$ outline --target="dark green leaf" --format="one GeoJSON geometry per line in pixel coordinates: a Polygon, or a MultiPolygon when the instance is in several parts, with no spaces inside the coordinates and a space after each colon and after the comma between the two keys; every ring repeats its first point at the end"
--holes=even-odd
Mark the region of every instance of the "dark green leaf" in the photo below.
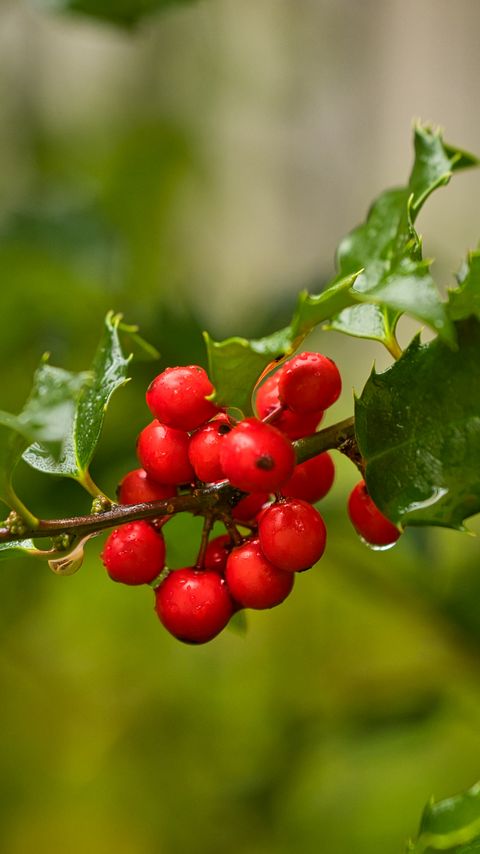
{"type": "Polygon", "coordinates": [[[434,525],[461,528],[464,519],[480,511],[480,374],[478,370],[480,359],[480,323],[474,318],[457,324],[458,350],[454,352],[439,339],[422,346],[417,337],[400,360],[380,376],[373,372],[356,404],[356,430],[360,450],[366,461],[366,482],[373,499],[388,518],[399,524],[434,525]]]}
{"type": "Polygon", "coordinates": [[[176,6],[183,6],[191,4],[195,0],[52,0],[48,0],[45,4],[48,9],[55,8],[62,11],[75,12],[105,20],[124,27],[130,27],[134,25],[144,16],[176,6]]]}
{"type": "Polygon", "coordinates": [[[106,410],[114,392],[128,381],[127,372],[131,356],[125,357],[119,340],[118,327],[122,316],[109,313],[106,318],[103,335],[96,353],[91,369],[92,380],[84,385],[78,401],[74,427],[75,448],[80,471],[85,473],[93,456],[100,437],[106,410]]]}
{"type": "Polygon", "coordinates": [[[473,854],[480,851],[480,784],[478,783],[464,793],[437,802],[431,801],[426,807],[423,814],[416,843],[411,843],[408,850],[414,854],[430,854],[441,851],[447,854],[473,854]]]}
{"type": "Polygon", "coordinates": [[[416,218],[428,196],[438,187],[447,183],[454,171],[477,165],[478,161],[472,156],[444,143],[439,132],[417,126],[414,139],[415,159],[408,186],[386,191],[375,202],[369,212],[366,222],[357,228],[342,241],[337,252],[337,266],[341,277],[362,266],[365,270],[355,283],[354,290],[361,291],[365,306],[347,308],[331,321],[329,328],[349,334],[379,340],[392,351],[396,324],[402,313],[406,313],[427,324],[449,343],[454,345],[454,334],[451,322],[428,270],[428,264],[422,261],[421,244],[413,226],[416,218]]]}
{"type": "Polygon", "coordinates": [[[453,320],[461,320],[473,315],[480,319],[480,249],[469,254],[468,258],[457,277],[459,287],[449,292],[449,299],[448,308],[450,316],[453,320]]]}

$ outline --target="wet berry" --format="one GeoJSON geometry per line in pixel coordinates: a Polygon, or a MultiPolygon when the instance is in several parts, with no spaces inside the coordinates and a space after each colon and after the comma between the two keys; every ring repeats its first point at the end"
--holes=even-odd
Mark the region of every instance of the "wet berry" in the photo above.
{"type": "Polygon", "coordinates": [[[300,499],[285,499],[262,512],[258,530],[260,545],[267,559],[282,570],[290,572],[302,571],[311,567],[318,561],[324,552],[326,541],[326,529],[322,517],[312,505],[300,499]]]}
{"type": "Polygon", "coordinates": [[[341,390],[341,379],[340,374],[334,362],[320,353],[303,353],[289,360],[283,367],[281,371],[278,386],[280,401],[297,413],[306,414],[330,407],[339,397],[341,390]]]}
{"type": "MultiPolygon", "coordinates": [[[[319,410],[312,413],[302,414],[293,411],[287,407],[283,407],[271,423],[293,441],[315,432],[323,417],[323,410],[319,410]]],[[[259,419],[263,419],[268,417],[281,406],[278,388],[281,369],[275,374],[268,378],[259,389],[256,396],[256,407],[259,419]]]]}
{"type": "Polygon", "coordinates": [[[311,503],[315,503],[325,497],[332,487],[335,475],[334,463],[330,455],[326,452],[296,466],[293,475],[281,488],[281,492],[285,497],[298,498],[311,503]]]}
{"type": "Polygon", "coordinates": [[[154,416],[160,421],[168,426],[187,431],[193,430],[211,418],[218,412],[218,407],[205,398],[213,393],[214,389],[204,369],[197,365],[180,367],[169,367],[155,378],[150,385],[146,394],[147,404],[154,416]]]}
{"type": "Polygon", "coordinates": [[[137,447],[137,453],[141,464],[151,478],[163,484],[178,485],[191,482],[194,478],[194,472],[188,457],[189,437],[186,432],[169,427],[157,421],[153,421],[143,429],[139,436],[137,447]]]}
{"type": "Polygon", "coordinates": [[[264,609],[271,608],[281,603],[289,594],[293,587],[294,577],[292,573],[284,572],[268,561],[261,549],[258,539],[247,541],[233,550],[228,558],[225,573],[225,577],[232,596],[242,606],[254,609],[264,609]]]}
{"type": "Polygon", "coordinates": [[[290,441],[276,428],[252,418],[248,418],[239,423],[223,440],[220,453],[220,457],[225,475],[232,485],[247,492],[275,491],[289,478],[293,471],[295,463],[294,451],[290,441]]]}
{"type": "Polygon", "coordinates": [[[171,572],[155,591],[156,598],[155,610],[164,627],[175,637],[187,643],[201,644],[210,640],[220,633],[227,624],[234,611],[234,605],[225,582],[217,572],[207,571],[198,571],[192,568],[183,568],[171,572]]]}
{"type": "Polygon", "coordinates": [[[190,462],[199,480],[206,482],[212,482],[221,480],[225,478],[224,472],[220,460],[220,451],[223,439],[231,430],[229,419],[224,415],[220,415],[199,429],[191,436],[188,453],[190,462]]]}
{"type": "Polygon", "coordinates": [[[362,479],[354,488],[350,494],[348,501],[348,513],[351,521],[357,532],[368,544],[379,547],[386,547],[395,543],[401,535],[400,530],[389,520],[384,516],[368,494],[365,483],[362,479]]]}
{"type": "Polygon", "coordinates": [[[165,544],[161,533],[157,532],[146,521],[140,520],[124,524],[112,532],[106,540],[102,554],[104,564],[110,577],[115,581],[130,585],[150,584],[163,570],[165,561],[165,544]]]}
{"type": "Polygon", "coordinates": [[[209,542],[206,551],[204,561],[204,568],[218,573],[223,574],[228,556],[232,548],[232,542],[229,534],[216,537],[209,542]]]}

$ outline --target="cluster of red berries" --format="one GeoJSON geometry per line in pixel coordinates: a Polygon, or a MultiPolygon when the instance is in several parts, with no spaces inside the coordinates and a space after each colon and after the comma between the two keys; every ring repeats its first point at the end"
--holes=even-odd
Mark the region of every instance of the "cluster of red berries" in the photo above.
{"type": "MultiPolygon", "coordinates": [[[[217,635],[239,608],[267,609],[280,604],[292,591],[295,574],[310,568],[323,556],[327,533],[321,515],[312,505],[326,495],[334,480],[334,465],[327,452],[296,466],[292,441],[314,432],[323,417],[323,411],[338,399],[341,389],[341,378],[335,363],[319,353],[304,353],[289,360],[259,387],[256,397],[257,417],[236,421],[211,401],[214,389],[205,371],[197,366],[168,368],[154,379],[146,393],[147,404],[155,419],[140,432],[136,450],[142,467],[129,472],[119,484],[119,503],[132,504],[171,499],[207,484],[229,484],[231,501],[205,513],[205,532],[196,565],[170,571],[165,568],[165,542],[160,528],[169,516],[150,522],[143,520],[123,524],[108,537],[103,552],[103,561],[111,578],[129,585],[151,584],[155,592],[155,608],[161,622],[171,634],[185,642],[204,643],[217,635]],[[222,519],[228,532],[208,542],[208,534],[215,519],[222,519]]],[[[380,546],[392,533],[381,524],[392,527],[397,539],[399,532],[375,507],[360,484],[355,498],[352,492],[349,507],[352,522],[366,540],[380,546]],[[362,519],[368,519],[367,528],[362,528],[362,519]]]]}

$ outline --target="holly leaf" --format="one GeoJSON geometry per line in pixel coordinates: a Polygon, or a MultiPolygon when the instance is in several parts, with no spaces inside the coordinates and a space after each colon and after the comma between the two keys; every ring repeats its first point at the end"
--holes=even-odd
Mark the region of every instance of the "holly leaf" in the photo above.
{"type": "Polygon", "coordinates": [[[457,276],[458,288],[450,291],[449,294],[448,311],[452,320],[461,320],[473,315],[480,319],[480,250],[469,253],[468,258],[457,276]]]}
{"type": "Polygon", "coordinates": [[[285,356],[293,351],[288,327],[262,339],[248,339],[237,337],[226,339],[220,342],[214,341],[207,332],[203,332],[207,350],[209,365],[209,375],[215,389],[215,402],[220,406],[227,406],[238,409],[245,415],[252,413],[251,399],[254,387],[262,373],[270,364],[282,361],[285,356]]]}
{"type": "Polygon", "coordinates": [[[45,452],[54,456],[60,454],[62,441],[72,417],[74,409],[74,402],[86,378],[87,374],[73,374],[48,365],[48,356],[44,356],[34,376],[31,393],[22,410],[18,415],[0,411],[0,497],[8,504],[11,491],[11,483],[14,470],[24,451],[33,442],[42,442],[45,452]]]}
{"type": "Polygon", "coordinates": [[[408,850],[412,854],[433,854],[440,851],[450,854],[473,854],[480,851],[480,782],[465,792],[437,802],[433,800],[426,806],[421,821],[417,841],[409,843],[408,850]]]}
{"type": "Polygon", "coordinates": [[[48,10],[53,8],[61,11],[77,13],[104,20],[117,25],[130,28],[136,24],[144,17],[153,13],[163,11],[174,6],[185,6],[191,4],[195,0],[48,0],[48,2],[43,1],[48,10]]]}
{"type": "Polygon", "coordinates": [[[337,251],[337,268],[341,277],[362,266],[365,270],[355,283],[354,290],[361,292],[364,305],[349,307],[334,318],[328,328],[359,337],[371,338],[379,341],[393,352],[395,327],[400,316],[405,313],[428,325],[443,339],[454,346],[455,340],[452,324],[429,271],[429,263],[422,260],[421,241],[413,225],[425,201],[435,189],[446,184],[455,171],[478,165],[477,159],[471,155],[444,143],[440,133],[426,127],[416,126],[414,137],[415,158],[409,181],[407,186],[386,191],[373,204],[364,223],[354,230],[341,242],[337,251]]]}
{"type": "Polygon", "coordinates": [[[59,378],[58,398],[63,413],[57,427],[60,450],[57,455],[52,452],[50,443],[38,441],[29,447],[23,455],[24,460],[32,467],[46,473],[70,477],[83,481],[98,444],[106,411],[114,392],[128,381],[127,371],[131,356],[125,358],[119,337],[120,316],[109,313],[106,318],[102,336],[89,373],[71,374],[53,368],[59,378]]]}
{"type": "Polygon", "coordinates": [[[480,375],[478,369],[480,358],[480,322],[474,317],[456,324],[459,348],[454,352],[439,338],[423,346],[417,336],[404,354],[391,368],[381,374],[373,372],[355,406],[357,440],[366,464],[366,480],[368,489],[374,501],[389,519],[400,525],[435,525],[462,529],[464,519],[480,511],[480,375]]]}
{"type": "Polygon", "coordinates": [[[245,414],[250,414],[252,410],[251,400],[254,388],[260,377],[269,367],[279,363],[294,352],[309,332],[341,308],[357,300],[352,287],[358,273],[356,272],[333,284],[319,295],[311,295],[304,291],[300,293],[295,311],[290,325],[279,331],[261,339],[230,338],[219,342],[215,341],[205,331],[204,336],[209,363],[209,374],[215,389],[215,402],[222,406],[230,406],[241,410],[245,414]]]}

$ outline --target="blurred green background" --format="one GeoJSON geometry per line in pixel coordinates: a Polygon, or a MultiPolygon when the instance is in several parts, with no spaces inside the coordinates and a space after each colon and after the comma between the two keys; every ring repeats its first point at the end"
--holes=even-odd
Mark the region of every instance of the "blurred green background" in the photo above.
{"type": "MultiPolygon", "coordinates": [[[[363,217],[372,198],[388,185],[405,182],[410,163],[410,125],[416,116],[446,126],[446,139],[480,154],[478,2],[435,0],[204,0],[147,20],[132,33],[25,2],[0,2],[0,156],[1,408],[19,410],[42,352],[51,351],[53,363],[71,369],[87,368],[108,308],[123,312],[163,354],[159,366],[141,365],[111,406],[93,475],[111,493],[122,474],[135,465],[135,437],[148,418],[143,392],[153,374],[168,364],[204,362],[201,328],[220,336],[269,332],[287,318],[300,286],[320,287],[332,273],[334,245],[363,217]]],[[[250,613],[246,638],[229,631],[204,647],[185,647],[168,636],[155,619],[150,589],[125,589],[107,580],[96,540],[80,573],[59,579],[41,564],[19,560],[2,563],[0,578],[0,850],[6,854],[185,854],[314,854],[401,854],[429,795],[446,796],[480,778],[480,588],[478,540],[454,532],[410,530],[389,553],[372,553],[357,540],[346,519],[345,502],[358,474],[338,457],[336,485],[323,506],[330,542],[320,566],[298,578],[294,596],[274,612],[250,613]]],[[[442,286],[480,234],[480,174],[466,174],[432,199],[419,224],[442,286]]],[[[353,388],[360,390],[372,364],[388,365],[380,347],[323,332],[307,343],[336,359],[344,377],[344,392],[329,420],[350,415],[353,388]]],[[[18,491],[43,516],[86,511],[90,502],[77,486],[22,469],[18,491]]],[[[166,526],[171,566],[189,564],[196,552],[198,523],[178,518],[166,526]]]]}

